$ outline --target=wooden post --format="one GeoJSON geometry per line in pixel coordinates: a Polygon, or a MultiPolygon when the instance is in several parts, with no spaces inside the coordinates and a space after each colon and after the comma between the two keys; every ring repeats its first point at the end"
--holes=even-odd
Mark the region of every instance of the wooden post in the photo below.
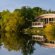
{"type": "Polygon", "coordinates": [[[49,23],[49,17],[48,19],[48,25],[49,23]]]}

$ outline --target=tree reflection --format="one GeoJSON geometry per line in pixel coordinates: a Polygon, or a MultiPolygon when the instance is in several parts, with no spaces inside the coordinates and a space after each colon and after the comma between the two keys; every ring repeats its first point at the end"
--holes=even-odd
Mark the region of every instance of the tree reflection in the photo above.
{"type": "Polygon", "coordinates": [[[32,35],[29,35],[21,33],[12,33],[6,32],[8,33],[2,33],[0,36],[0,49],[2,44],[3,44],[5,48],[6,48],[10,51],[14,50],[15,51],[21,50],[23,54],[24,55],[30,55],[34,52],[35,48],[34,49],[34,44],[37,43],[40,45],[46,46],[44,44],[44,43],[48,43],[48,41],[55,40],[55,37],[54,39],[53,35],[46,35],[48,34],[44,35],[44,36],[46,40],[46,41],[43,42],[39,41],[36,42],[36,41],[32,39],[32,35]]]}
{"type": "Polygon", "coordinates": [[[2,45],[1,37],[1,33],[0,35],[0,49],[2,45]]]}
{"type": "Polygon", "coordinates": [[[25,35],[22,36],[24,37],[23,41],[24,39],[22,49],[23,55],[27,55],[33,53],[34,49],[34,42],[32,40],[31,36],[25,35]]]}
{"type": "Polygon", "coordinates": [[[21,49],[21,50],[23,54],[24,55],[32,54],[34,50],[34,46],[35,42],[33,42],[31,35],[29,35],[25,34],[25,35],[20,33],[16,34],[18,33],[2,33],[2,37],[0,38],[5,48],[6,48],[10,51],[13,50],[17,51],[21,49]]]}
{"type": "Polygon", "coordinates": [[[55,41],[55,34],[47,33],[45,33],[45,35],[49,42],[50,41],[55,41]]]}
{"type": "Polygon", "coordinates": [[[49,48],[55,48],[55,35],[53,34],[48,33],[48,36],[47,34],[43,35],[43,38],[40,37],[42,36],[34,35],[32,36],[34,37],[33,40],[41,46],[49,48]]]}

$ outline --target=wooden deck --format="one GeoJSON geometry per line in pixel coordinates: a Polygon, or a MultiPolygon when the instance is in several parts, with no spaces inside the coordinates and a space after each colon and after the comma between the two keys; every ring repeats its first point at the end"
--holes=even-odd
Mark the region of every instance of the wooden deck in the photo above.
{"type": "Polygon", "coordinates": [[[43,22],[32,22],[32,27],[43,27],[43,22]]]}

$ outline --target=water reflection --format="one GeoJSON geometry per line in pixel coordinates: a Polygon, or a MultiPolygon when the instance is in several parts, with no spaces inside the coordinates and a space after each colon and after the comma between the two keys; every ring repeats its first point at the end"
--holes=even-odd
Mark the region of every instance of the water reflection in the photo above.
{"type": "Polygon", "coordinates": [[[42,35],[34,35],[33,34],[32,39],[38,43],[40,45],[44,47],[51,48],[55,48],[55,36],[54,38],[51,34],[50,38],[47,34],[47,37],[46,35],[40,36],[42,35]],[[49,39],[50,39],[50,40],[49,41],[49,39]]]}
{"type": "Polygon", "coordinates": [[[13,50],[17,51],[21,49],[21,50],[23,54],[24,55],[32,54],[34,50],[34,43],[35,43],[32,39],[31,35],[24,34],[26,35],[22,34],[18,33],[19,34],[15,33],[3,33],[0,39],[1,39],[1,41],[5,48],[9,50],[9,51],[13,50]]]}
{"type": "MultiPolygon", "coordinates": [[[[47,48],[45,47],[50,48],[51,48],[55,47],[55,43],[54,39],[51,40],[50,41],[46,35],[41,36],[43,35],[31,35],[20,33],[3,33],[0,35],[0,48],[3,48],[1,46],[2,46],[7,49],[9,50],[7,51],[20,51],[21,49],[22,55],[30,55],[34,53],[35,49],[35,45],[36,43],[40,45],[41,46],[47,48]]],[[[50,38],[51,38],[51,37],[50,36],[50,38]]]]}

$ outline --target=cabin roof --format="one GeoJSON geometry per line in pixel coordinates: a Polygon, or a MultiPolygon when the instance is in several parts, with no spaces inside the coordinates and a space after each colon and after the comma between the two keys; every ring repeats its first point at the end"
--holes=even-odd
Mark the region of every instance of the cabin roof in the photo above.
{"type": "Polygon", "coordinates": [[[55,14],[48,13],[50,14],[43,14],[37,17],[38,18],[55,18],[55,14]]]}

